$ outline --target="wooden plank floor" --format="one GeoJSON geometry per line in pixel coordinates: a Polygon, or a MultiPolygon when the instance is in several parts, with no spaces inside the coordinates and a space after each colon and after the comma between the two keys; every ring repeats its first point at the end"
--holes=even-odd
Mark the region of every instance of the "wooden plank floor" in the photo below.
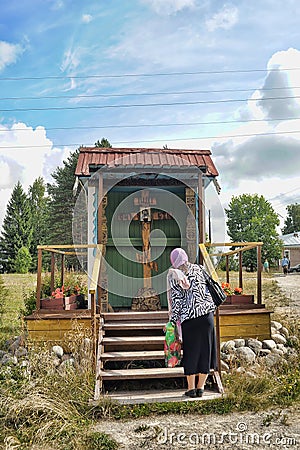
{"type": "Polygon", "coordinates": [[[132,351],[130,352],[124,351],[105,352],[101,354],[101,361],[129,361],[156,360],[160,360],[164,359],[165,355],[163,350],[149,351],[132,351]]]}
{"type": "Polygon", "coordinates": [[[109,380],[135,379],[163,378],[184,377],[183,367],[179,367],[171,368],[162,367],[162,368],[132,369],[115,369],[111,370],[107,369],[100,371],[99,376],[104,380],[102,381],[109,380]]]}
{"type": "Polygon", "coordinates": [[[203,401],[216,399],[224,397],[227,394],[223,394],[213,391],[205,390],[202,397],[192,398],[188,397],[184,395],[185,389],[177,389],[175,390],[142,390],[129,392],[129,391],[112,392],[107,395],[101,395],[99,400],[103,399],[108,398],[121,404],[136,404],[149,403],[160,402],[158,403],[167,402],[186,402],[203,401]]]}

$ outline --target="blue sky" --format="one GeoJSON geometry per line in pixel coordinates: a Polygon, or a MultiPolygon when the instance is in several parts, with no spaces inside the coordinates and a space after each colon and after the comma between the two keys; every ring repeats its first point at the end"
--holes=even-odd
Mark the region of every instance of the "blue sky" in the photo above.
{"type": "Polygon", "coordinates": [[[270,200],[276,211],[284,217],[286,204],[299,202],[300,133],[292,133],[300,129],[300,30],[299,26],[300,4],[295,0],[243,0],[227,2],[208,0],[91,0],[87,2],[66,0],[2,0],[0,19],[0,222],[13,187],[19,179],[26,189],[40,175],[51,182],[50,175],[68,154],[80,145],[92,145],[104,136],[115,146],[133,147],[210,148],[220,175],[221,195],[207,193],[216,228],[223,215],[223,210],[232,196],[244,193],[260,193],[270,200]]]}

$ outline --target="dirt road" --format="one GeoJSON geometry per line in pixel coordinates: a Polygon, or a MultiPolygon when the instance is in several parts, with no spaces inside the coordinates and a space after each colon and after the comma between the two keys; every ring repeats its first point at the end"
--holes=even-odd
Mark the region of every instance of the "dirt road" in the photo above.
{"type": "Polygon", "coordinates": [[[300,273],[291,273],[285,276],[282,274],[274,274],[274,278],[282,291],[289,300],[289,306],[277,306],[274,308],[274,312],[279,314],[283,314],[291,318],[300,318],[300,273]]]}

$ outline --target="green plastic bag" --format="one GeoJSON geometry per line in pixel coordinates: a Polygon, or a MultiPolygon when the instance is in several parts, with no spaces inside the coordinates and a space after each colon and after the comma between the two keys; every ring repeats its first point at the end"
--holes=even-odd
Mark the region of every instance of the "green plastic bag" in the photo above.
{"type": "Polygon", "coordinates": [[[181,359],[181,340],[180,342],[177,326],[172,323],[173,322],[168,322],[165,327],[165,336],[164,347],[165,363],[166,367],[171,368],[175,367],[180,365],[181,359]]]}

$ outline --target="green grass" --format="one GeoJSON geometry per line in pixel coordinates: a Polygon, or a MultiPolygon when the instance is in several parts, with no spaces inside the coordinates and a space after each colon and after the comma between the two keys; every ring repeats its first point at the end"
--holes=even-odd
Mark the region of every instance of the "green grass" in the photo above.
{"type": "MultiPolygon", "coordinates": [[[[198,402],[158,403],[122,406],[107,399],[100,400],[98,404],[93,405],[88,401],[93,397],[94,375],[90,366],[81,371],[67,370],[63,375],[56,370],[52,357],[46,347],[37,348],[29,353],[29,369],[16,366],[0,366],[0,447],[9,442],[12,448],[31,449],[35,448],[69,450],[89,450],[94,448],[112,450],[118,449],[118,444],[106,434],[93,432],[95,423],[109,418],[120,419],[133,419],[150,415],[181,414],[197,413],[202,415],[217,414],[221,415],[239,411],[252,411],[267,410],[274,407],[283,408],[300,403],[300,370],[294,368],[298,363],[297,359],[290,358],[289,363],[278,367],[272,371],[262,371],[257,378],[234,374],[225,376],[223,381],[227,396],[220,399],[198,402]]],[[[24,293],[32,291],[35,287],[36,275],[23,275],[11,274],[2,276],[8,292],[5,300],[1,333],[2,341],[18,334],[21,329],[20,311],[24,308],[24,293]]],[[[273,305],[274,295],[279,303],[286,301],[271,276],[266,274],[263,279],[263,300],[266,304],[270,300],[273,305]]],[[[256,288],[256,279],[254,274],[244,274],[244,293],[254,293],[256,288]]],[[[292,322],[284,324],[294,335],[300,337],[299,324],[292,322]]],[[[238,273],[231,273],[232,285],[237,285],[238,273]]],[[[80,342],[78,342],[78,352],[80,352],[80,342]]],[[[76,341],[73,347],[76,353],[76,341]]]]}
{"type": "Polygon", "coordinates": [[[0,343],[7,339],[20,334],[22,325],[22,321],[20,315],[21,311],[24,307],[24,301],[23,297],[25,292],[31,291],[36,288],[36,274],[2,274],[1,277],[3,281],[4,285],[7,290],[4,301],[0,333],[0,343]]]}

